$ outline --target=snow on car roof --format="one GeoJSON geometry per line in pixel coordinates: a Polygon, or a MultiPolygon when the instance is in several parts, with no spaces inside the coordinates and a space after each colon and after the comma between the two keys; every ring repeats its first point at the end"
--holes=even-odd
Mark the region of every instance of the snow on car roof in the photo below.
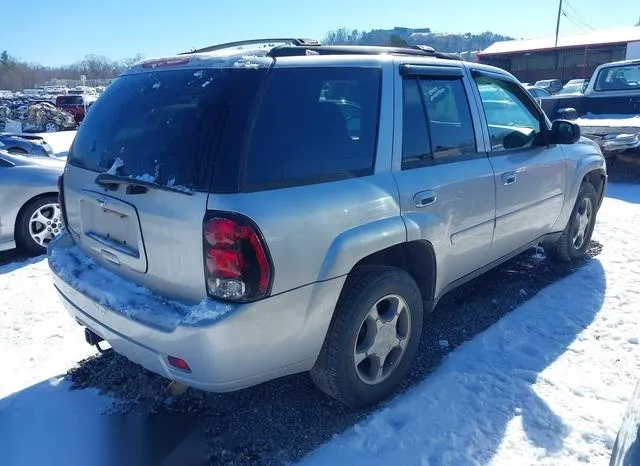
{"type": "Polygon", "coordinates": [[[225,68],[229,67],[242,68],[264,68],[268,67],[273,63],[273,59],[267,56],[269,49],[261,48],[244,49],[238,48],[232,48],[210,52],[176,55],[143,60],[135,64],[122,74],[129,74],[139,72],[147,72],[152,70],[190,68],[225,68]]]}

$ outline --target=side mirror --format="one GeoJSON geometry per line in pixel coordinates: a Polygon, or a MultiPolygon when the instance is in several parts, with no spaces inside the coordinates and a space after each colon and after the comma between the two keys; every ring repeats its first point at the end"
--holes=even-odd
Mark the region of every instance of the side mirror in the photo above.
{"type": "Polygon", "coordinates": [[[548,141],[552,144],[574,144],[581,138],[581,130],[579,125],[566,120],[553,120],[548,141]]]}

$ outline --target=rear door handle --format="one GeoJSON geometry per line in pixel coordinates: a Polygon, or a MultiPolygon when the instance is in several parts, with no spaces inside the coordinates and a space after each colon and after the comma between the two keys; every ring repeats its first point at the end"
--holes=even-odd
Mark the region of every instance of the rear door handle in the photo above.
{"type": "Polygon", "coordinates": [[[437,201],[437,192],[429,190],[427,191],[423,191],[419,192],[414,195],[414,203],[416,207],[420,208],[432,205],[437,201]]]}
{"type": "Polygon", "coordinates": [[[506,172],[501,175],[502,181],[505,186],[515,183],[517,179],[517,176],[515,172],[506,172]]]}

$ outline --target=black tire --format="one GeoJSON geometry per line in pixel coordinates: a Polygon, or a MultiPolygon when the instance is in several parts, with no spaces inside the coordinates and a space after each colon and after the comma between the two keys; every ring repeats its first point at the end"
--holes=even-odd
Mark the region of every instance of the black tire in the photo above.
{"type": "Polygon", "coordinates": [[[330,396],[353,408],[357,408],[371,405],[387,397],[397,389],[412,363],[419,345],[422,332],[423,312],[422,296],[416,283],[409,274],[398,268],[386,266],[364,266],[352,272],[346,282],[336,307],[332,321],[319,356],[310,374],[317,387],[330,396]],[[388,295],[397,295],[405,300],[410,318],[410,325],[407,334],[408,338],[404,352],[391,368],[387,378],[376,384],[369,384],[362,381],[356,370],[354,358],[354,349],[361,330],[362,324],[370,309],[381,299],[388,295]]]}
{"type": "Polygon", "coordinates": [[[585,182],[580,189],[568,223],[559,239],[554,243],[546,246],[552,257],[562,262],[571,262],[580,259],[584,257],[589,246],[595,225],[597,210],[597,196],[596,191],[593,185],[585,182]],[[592,209],[591,217],[587,226],[583,241],[579,248],[575,246],[573,239],[573,233],[576,226],[576,214],[585,199],[589,199],[591,203],[592,209]]]}
{"type": "Polygon", "coordinates": [[[46,247],[36,242],[31,236],[29,228],[31,216],[40,208],[48,204],[57,204],[58,200],[57,196],[48,195],[34,200],[25,205],[19,215],[16,224],[16,242],[24,249],[35,254],[44,254],[46,251],[46,247]]]}

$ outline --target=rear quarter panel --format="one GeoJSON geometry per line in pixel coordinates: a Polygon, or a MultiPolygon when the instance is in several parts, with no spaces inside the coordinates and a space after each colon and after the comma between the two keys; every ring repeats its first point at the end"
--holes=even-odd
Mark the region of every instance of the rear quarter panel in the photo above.
{"type": "Polygon", "coordinates": [[[272,296],[314,282],[335,278],[349,273],[354,264],[367,255],[406,240],[406,230],[399,213],[396,184],[390,172],[371,176],[306,186],[252,193],[210,196],[208,206],[209,210],[221,210],[241,213],[251,218],[259,227],[264,237],[274,264],[272,296]]]}

